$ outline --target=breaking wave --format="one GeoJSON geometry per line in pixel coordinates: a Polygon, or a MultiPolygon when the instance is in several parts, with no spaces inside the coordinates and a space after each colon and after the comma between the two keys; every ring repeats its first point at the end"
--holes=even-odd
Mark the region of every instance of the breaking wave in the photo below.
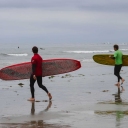
{"type": "Polygon", "coordinates": [[[28,54],[27,53],[19,54],[20,53],[16,54],[12,54],[14,53],[7,54],[1,53],[0,55],[7,56],[28,56],[28,54]]]}
{"type": "Polygon", "coordinates": [[[25,53],[23,54],[8,54],[6,55],[13,56],[25,56],[29,55],[25,53]]]}
{"type": "Polygon", "coordinates": [[[65,51],[63,52],[72,53],[105,53],[103,52],[107,53],[112,51],[108,50],[104,50],[102,51],[65,51]]]}
{"type": "MultiPolygon", "coordinates": [[[[86,53],[110,53],[115,51],[113,50],[96,50],[92,51],[65,51],[63,52],[70,53],[79,53],[77,54],[86,53]]],[[[128,49],[119,49],[122,51],[128,51],[128,49]]]]}

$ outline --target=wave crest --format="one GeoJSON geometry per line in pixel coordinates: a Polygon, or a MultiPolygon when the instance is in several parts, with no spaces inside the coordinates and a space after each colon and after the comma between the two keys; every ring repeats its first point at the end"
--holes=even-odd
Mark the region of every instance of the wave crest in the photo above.
{"type": "MultiPolygon", "coordinates": [[[[84,53],[107,53],[114,52],[114,50],[96,50],[92,51],[65,51],[63,52],[70,53],[79,53],[77,54],[84,53]]],[[[119,49],[122,51],[128,51],[128,49],[119,49]]]]}
{"type": "Polygon", "coordinates": [[[102,53],[107,52],[105,53],[110,52],[112,51],[109,50],[105,50],[101,51],[65,51],[63,52],[72,53],[102,53]]]}
{"type": "Polygon", "coordinates": [[[8,54],[6,55],[13,56],[27,56],[29,54],[25,53],[22,53],[24,54],[8,54]]]}
{"type": "Polygon", "coordinates": [[[17,54],[10,53],[10,54],[1,53],[0,55],[5,56],[28,56],[28,54],[27,53],[17,54]]]}

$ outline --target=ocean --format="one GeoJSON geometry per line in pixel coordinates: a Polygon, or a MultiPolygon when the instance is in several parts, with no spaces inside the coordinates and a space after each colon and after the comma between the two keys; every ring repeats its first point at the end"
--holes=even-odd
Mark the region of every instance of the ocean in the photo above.
{"type": "MultiPolygon", "coordinates": [[[[37,46],[39,49],[39,54],[44,58],[42,59],[59,58],[69,58],[76,59],[82,62],[83,63],[94,63],[92,57],[95,54],[113,54],[114,50],[113,49],[113,45],[115,44],[107,43],[94,43],[88,44],[90,43],[80,44],[81,43],[75,44],[54,44],[54,43],[50,45],[41,43],[31,44],[24,43],[24,44],[13,43],[7,44],[9,43],[1,43],[0,52],[0,58],[1,62],[0,64],[0,68],[14,64],[23,62],[27,62],[31,60],[31,58],[33,55],[32,50],[31,50],[33,46],[37,46]]],[[[127,49],[128,44],[124,43],[126,44],[121,43],[123,44],[119,44],[120,48],[124,54],[128,54],[128,47],[127,49]]]]}

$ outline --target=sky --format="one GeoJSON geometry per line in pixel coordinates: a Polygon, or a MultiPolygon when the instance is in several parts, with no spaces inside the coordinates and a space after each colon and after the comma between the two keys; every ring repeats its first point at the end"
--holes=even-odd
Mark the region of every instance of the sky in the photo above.
{"type": "Polygon", "coordinates": [[[108,42],[113,43],[127,43],[128,41],[128,0],[0,0],[0,43],[10,43],[14,42],[23,43],[47,43],[51,44],[58,43],[104,43],[108,42]]]}

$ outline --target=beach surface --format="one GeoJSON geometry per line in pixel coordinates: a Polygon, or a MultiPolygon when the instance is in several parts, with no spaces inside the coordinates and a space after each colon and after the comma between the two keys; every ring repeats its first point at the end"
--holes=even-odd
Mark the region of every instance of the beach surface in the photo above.
{"type": "MultiPolygon", "coordinates": [[[[93,62],[91,63],[82,63],[82,68],[76,71],[65,74],[57,75],[53,77],[44,77],[43,80],[44,85],[47,87],[52,94],[53,98],[50,102],[45,92],[38,87],[37,82],[35,85],[35,95],[36,101],[32,102],[26,101],[30,96],[29,80],[4,81],[0,80],[1,84],[0,89],[0,96],[1,94],[0,103],[1,101],[0,110],[1,110],[0,115],[0,127],[3,128],[38,128],[36,127],[45,128],[86,128],[84,127],[93,128],[126,128],[128,124],[127,119],[128,121],[128,98],[127,100],[128,94],[128,84],[126,80],[122,86],[126,89],[123,93],[120,93],[120,99],[123,102],[116,102],[115,100],[117,95],[113,95],[118,93],[118,89],[114,85],[116,81],[116,77],[113,74],[113,66],[106,66],[97,64],[93,62]],[[21,83],[24,85],[17,85],[21,83]]],[[[123,67],[121,74],[123,77],[127,79],[128,75],[125,71],[127,71],[126,67],[123,67]]]]}

